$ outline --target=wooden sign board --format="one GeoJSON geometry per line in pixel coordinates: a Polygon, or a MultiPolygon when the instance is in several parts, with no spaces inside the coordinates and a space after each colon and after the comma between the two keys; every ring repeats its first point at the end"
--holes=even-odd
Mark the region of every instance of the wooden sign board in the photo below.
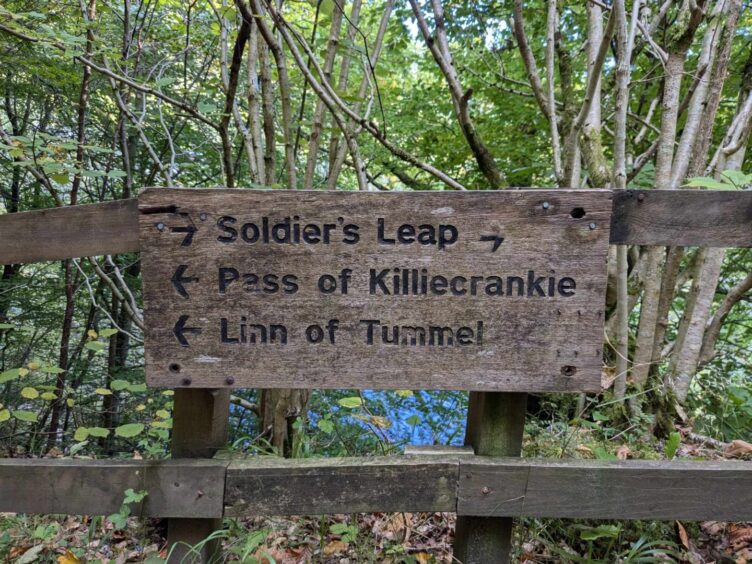
{"type": "Polygon", "coordinates": [[[543,191],[358,193],[354,192],[148,189],[139,198],[146,335],[145,349],[147,382],[153,386],[200,387],[449,389],[487,391],[597,391],[600,384],[611,193],[607,191],[543,191]]]}

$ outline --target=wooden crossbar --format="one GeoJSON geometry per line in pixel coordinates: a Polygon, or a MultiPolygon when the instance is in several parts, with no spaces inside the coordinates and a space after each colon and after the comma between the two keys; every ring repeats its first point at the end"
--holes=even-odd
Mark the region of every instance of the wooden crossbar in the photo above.
{"type": "MultiPolygon", "coordinates": [[[[614,191],[611,236],[611,244],[666,245],[724,247],[752,247],[752,191],[648,190],[614,191]]],[[[118,253],[139,250],[137,200],[129,199],[102,203],[0,215],[0,264],[22,263],[118,253]]]]}
{"type": "Polygon", "coordinates": [[[90,514],[109,514],[120,508],[126,488],[148,491],[143,503],[133,509],[133,515],[206,518],[249,515],[307,515],[360,512],[443,511],[479,516],[620,519],[752,520],[752,463],[740,461],[646,461],[558,460],[497,458],[443,453],[431,455],[317,459],[282,459],[262,456],[244,460],[181,459],[162,461],[0,459],[0,512],[90,514]]]}

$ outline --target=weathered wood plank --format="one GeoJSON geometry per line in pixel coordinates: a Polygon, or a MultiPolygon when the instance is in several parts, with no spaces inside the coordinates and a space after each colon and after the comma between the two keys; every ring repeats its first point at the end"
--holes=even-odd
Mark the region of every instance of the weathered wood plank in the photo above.
{"type": "Polygon", "coordinates": [[[456,487],[459,467],[456,458],[429,455],[416,456],[287,460],[274,458],[257,458],[231,463],[228,469],[226,493],[227,516],[238,516],[244,514],[263,514],[270,515],[293,514],[311,515],[333,513],[419,511],[454,511],[456,506],[456,487]]]}
{"type": "MultiPolygon", "coordinates": [[[[752,247],[752,191],[735,191],[680,190],[672,191],[643,190],[637,191],[614,192],[610,244],[752,247]],[[642,201],[637,199],[638,194],[645,194],[642,201]]],[[[135,251],[139,251],[137,199],[0,215],[0,264],[23,263],[135,251]]]]}
{"type": "Polygon", "coordinates": [[[752,519],[752,463],[734,461],[714,462],[668,461],[518,460],[464,460],[460,462],[460,475],[457,510],[459,514],[491,516],[512,516],[609,519],[629,520],[633,519],[740,520],[752,519]]]}
{"type": "MultiPolygon", "coordinates": [[[[173,415],[174,420],[171,441],[171,455],[176,458],[210,458],[227,443],[230,390],[194,389],[179,389],[175,391],[173,415]]],[[[222,527],[222,521],[217,514],[208,519],[199,514],[193,514],[185,518],[175,518],[184,516],[178,516],[168,519],[168,543],[171,549],[168,563],[196,564],[210,561],[219,548],[219,541],[203,543],[200,550],[194,551],[190,548],[198,544],[222,527]]],[[[224,491],[224,478],[221,486],[224,491]]]]}
{"type": "Polygon", "coordinates": [[[143,271],[146,375],[149,385],[177,387],[348,388],[409,388],[532,391],[600,390],[610,199],[609,191],[511,191],[462,193],[365,193],[351,192],[152,189],[142,193],[139,200],[143,271]]]}
{"type": "Polygon", "coordinates": [[[137,202],[134,198],[95,204],[66,207],[0,215],[0,264],[27,263],[50,260],[119,253],[138,250],[138,225],[137,202]]]}
{"type": "Polygon", "coordinates": [[[629,190],[614,192],[610,242],[614,244],[664,245],[719,247],[752,247],[752,191],[660,190],[629,190]]]}
{"type": "Polygon", "coordinates": [[[142,503],[132,506],[132,514],[144,516],[217,518],[222,516],[225,472],[227,463],[208,460],[122,461],[106,460],[56,459],[0,459],[0,512],[58,514],[80,514],[97,515],[117,512],[123,501],[126,489],[145,490],[148,494],[142,503]]]}

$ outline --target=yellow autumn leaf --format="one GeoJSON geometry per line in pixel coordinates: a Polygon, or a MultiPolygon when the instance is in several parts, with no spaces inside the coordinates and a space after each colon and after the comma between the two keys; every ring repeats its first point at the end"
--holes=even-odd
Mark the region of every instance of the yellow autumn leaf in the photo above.
{"type": "Polygon", "coordinates": [[[112,393],[113,392],[109,389],[105,388],[97,388],[94,392],[100,395],[111,395],[112,393]]]}
{"type": "Polygon", "coordinates": [[[75,404],[75,400],[71,398],[66,399],[66,401],[67,407],[73,407],[75,404]]]}
{"type": "Polygon", "coordinates": [[[94,330],[93,329],[89,329],[87,332],[87,336],[91,338],[91,339],[95,339],[98,337],[98,333],[94,330]]]}
{"type": "Polygon", "coordinates": [[[1,409],[0,412],[0,422],[3,422],[8,420],[11,416],[10,411],[7,409],[1,409]]]}
{"type": "Polygon", "coordinates": [[[135,407],[135,411],[142,411],[147,407],[143,404],[140,404],[135,407]]]}
{"type": "Polygon", "coordinates": [[[51,392],[46,392],[41,395],[41,398],[47,401],[52,401],[56,399],[57,399],[57,395],[55,393],[51,392]]]}
{"type": "Polygon", "coordinates": [[[39,368],[40,366],[40,364],[36,361],[32,361],[27,364],[28,369],[33,370],[35,370],[39,368]]]}
{"type": "Polygon", "coordinates": [[[18,372],[20,377],[23,377],[29,374],[29,370],[26,368],[19,368],[18,372]]]}
{"type": "Polygon", "coordinates": [[[81,561],[78,558],[78,557],[69,550],[66,550],[65,554],[58,556],[57,560],[58,564],[80,564],[81,561]]]}
{"type": "Polygon", "coordinates": [[[173,396],[174,394],[174,390],[166,390],[162,392],[163,395],[168,396],[173,396]]]}
{"type": "Polygon", "coordinates": [[[39,397],[39,393],[35,388],[31,387],[26,387],[21,390],[21,396],[27,399],[35,399],[39,397]]]}

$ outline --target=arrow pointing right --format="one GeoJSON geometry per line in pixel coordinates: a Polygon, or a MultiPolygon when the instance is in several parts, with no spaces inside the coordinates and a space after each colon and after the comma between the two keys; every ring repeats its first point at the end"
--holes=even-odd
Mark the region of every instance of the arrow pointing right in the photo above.
{"type": "Polygon", "coordinates": [[[188,347],[189,344],[183,333],[191,333],[195,335],[201,334],[202,329],[195,327],[186,327],[185,324],[189,318],[189,315],[182,315],[178,320],[175,325],[173,331],[174,334],[179,343],[184,347],[188,347]]]}

